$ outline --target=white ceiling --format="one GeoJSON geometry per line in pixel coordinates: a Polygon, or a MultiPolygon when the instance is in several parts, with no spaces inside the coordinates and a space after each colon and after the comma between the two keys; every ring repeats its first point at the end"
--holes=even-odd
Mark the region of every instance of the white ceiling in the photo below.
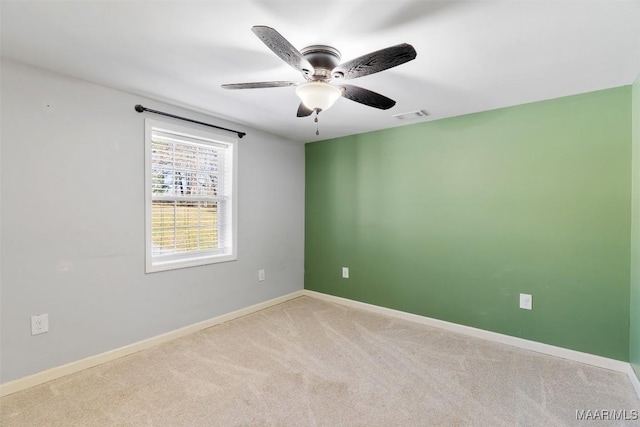
{"type": "Polygon", "coordinates": [[[26,63],[225,118],[289,138],[306,142],[413,123],[392,118],[393,114],[425,109],[431,120],[629,84],[640,74],[640,1],[607,0],[603,1],[444,1],[300,0],[279,1],[257,0],[214,1],[1,1],[1,55],[26,63]],[[219,88],[224,83],[281,80],[304,81],[301,75],[271,52],[250,30],[254,24],[274,27],[298,49],[314,44],[328,44],[340,50],[344,61],[389,46],[405,42],[413,45],[419,54],[415,60],[389,70],[347,82],[381,93],[398,102],[391,110],[381,111],[344,99],[320,115],[320,137],[316,137],[313,117],[296,118],[298,102],[293,87],[230,91],[219,88]]]}

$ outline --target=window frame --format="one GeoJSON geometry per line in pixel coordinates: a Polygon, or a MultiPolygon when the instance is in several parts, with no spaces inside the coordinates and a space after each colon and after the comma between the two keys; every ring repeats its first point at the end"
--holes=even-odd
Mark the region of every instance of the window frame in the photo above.
{"type": "Polygon", "coordinates": [[[145,251],[145,272],[150,273],[212,264],[237,260],[237,220],[238,216],[237,212],[238,158],[237,139],[212,131],[189,125],[179,125],[172,122],[145,118],[145,251]],[[226,175],[231,177],[231,193],[230,197],[231,221],[231,239],[230,252],[220,254],[220,249],[214,249],[210,251],[193,251],[182,254],[175,254],[168,256],[161,260],[153,256],[152,207],[153,200],[152,181],[152,135],[154,130],[174,134],[194,137],[202,141],[202,145],[207,145],[207,141],[211,141],[211,144],[224,144],[228,146],[227,150],[231,150],[231,158],[230,165],[232,169],[231,173],[226,175]]]}

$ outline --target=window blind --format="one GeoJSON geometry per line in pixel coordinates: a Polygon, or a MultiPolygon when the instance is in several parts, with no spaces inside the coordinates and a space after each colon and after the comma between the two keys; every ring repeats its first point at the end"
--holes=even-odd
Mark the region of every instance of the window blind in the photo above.
{"type": "Polygon", "coordinates": [[[232,189],[231,162],[231,146],[232,145],[152,128],[151,143],[151,213],[152,257],[165,259],[178,257],[186,254],[229,253],[231,249],[232,239],[230,214],[232,189]]]}

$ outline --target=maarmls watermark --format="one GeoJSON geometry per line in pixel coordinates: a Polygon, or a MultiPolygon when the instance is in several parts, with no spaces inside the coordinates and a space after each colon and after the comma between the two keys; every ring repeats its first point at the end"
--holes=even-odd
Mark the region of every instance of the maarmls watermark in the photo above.
{"type": "Polygon", "coordinates": [[[637,409],[627,410],[589,409],[583,409],[581,410],[576,410],[576,420],[582,421],[585,420],[620,421],[635,421],[640,419],[640,411],[637,409]]]}

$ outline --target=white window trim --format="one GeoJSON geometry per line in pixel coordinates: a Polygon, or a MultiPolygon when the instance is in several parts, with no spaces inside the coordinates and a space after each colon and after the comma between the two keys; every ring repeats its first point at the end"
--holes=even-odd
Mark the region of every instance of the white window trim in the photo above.
{"type": "Polygon", "coordinates": [[[174,123],[145,118],[145,243],[146,273],[150,273],[212,264],[237,260],[237,244],[238,212],[237,208],[238,196],[237,192],[238,178],[238,139],[210,131],[206,131],[199,127],[178,125],[174,123]],[[220,250],[201,251],[194,253],[190,256],[184,256],[176,259],[154,260],[152,254],[152,158],[151,154],[152,134],[152,129],[164,130],[173,133],[181,133],[185,135],[190,135],[231,145],[232,155],[232,198],[231,202],[232,238],[231,253],[224,255],[216,255],[220,250]]]}

